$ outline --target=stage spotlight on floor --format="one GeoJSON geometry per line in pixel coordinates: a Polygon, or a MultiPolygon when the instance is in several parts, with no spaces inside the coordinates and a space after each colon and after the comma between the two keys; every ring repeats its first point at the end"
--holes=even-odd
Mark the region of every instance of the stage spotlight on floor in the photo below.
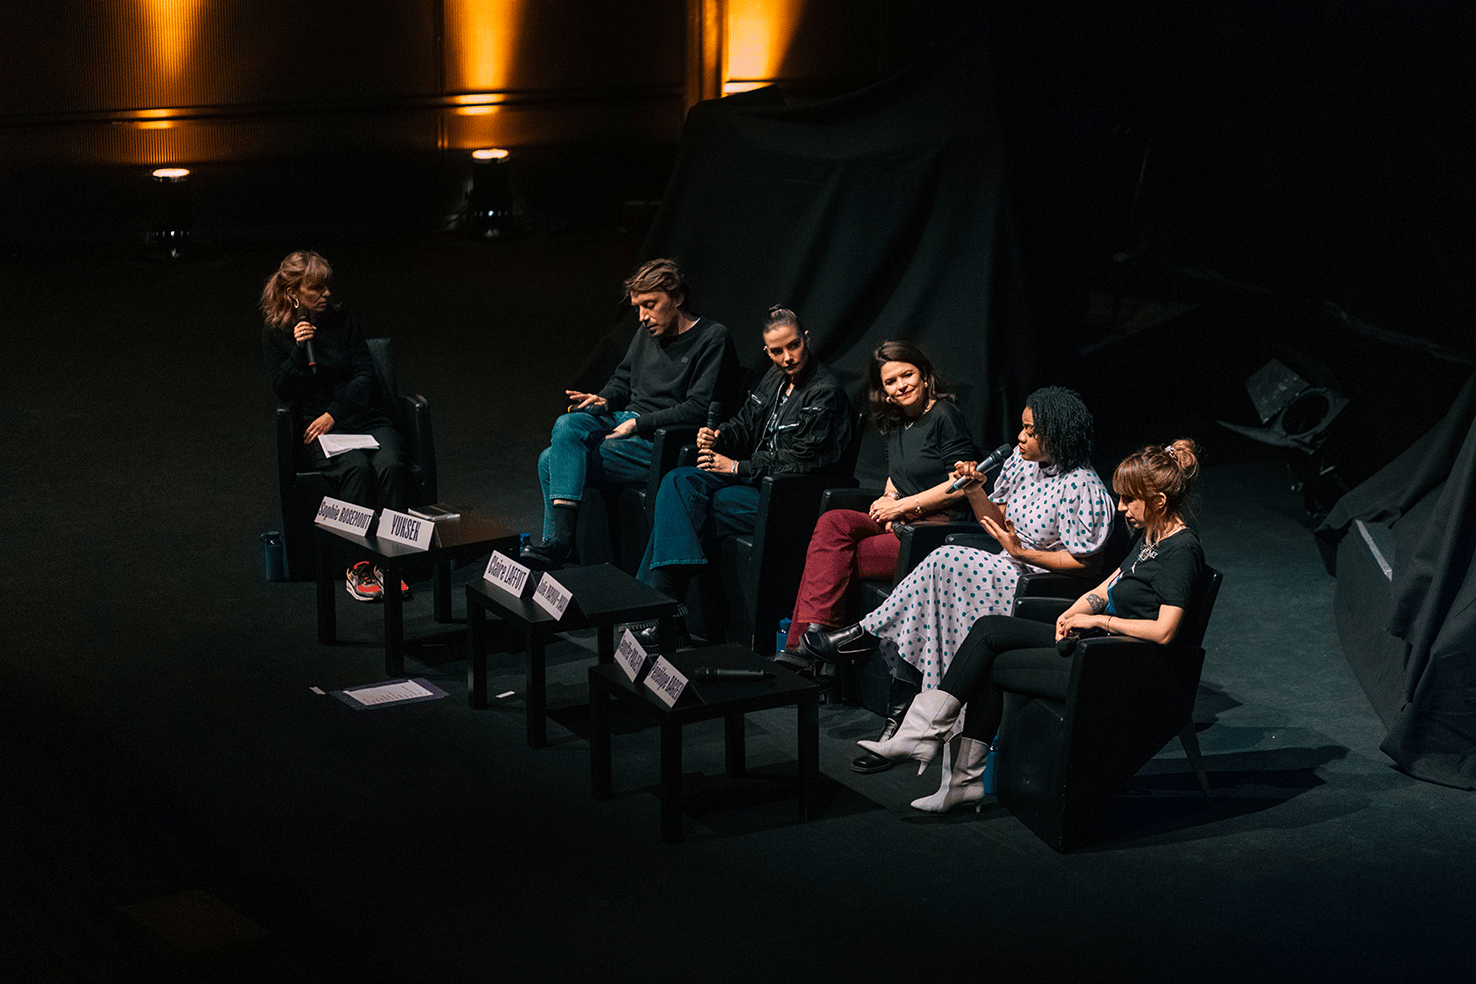
{"type": "Polygon", "coordinates": [[[153,192],[152,211],[145,241],[161,250],[171,259],[177,259],[189,239],[192,220],[192,214],[188,182],[190,172],[187,168],[169,167],[152,170],[153,192]]]}
{"type": "Polygon", "coordinates": [[[502,148],[485,148],[472,151],[472,182],[468,203],[468,227],[472,235],[478,238],[496,238],[509,231],[513,212],[513,200],[507,168],[509,152],[502,148]]]}

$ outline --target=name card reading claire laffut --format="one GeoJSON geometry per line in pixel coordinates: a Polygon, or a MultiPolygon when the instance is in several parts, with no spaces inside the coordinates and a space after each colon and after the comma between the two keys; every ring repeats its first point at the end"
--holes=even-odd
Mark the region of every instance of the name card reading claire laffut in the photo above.
{"type": "Polygon", "coordinates": [[[432,544],[436,534],[434,522],[386,508],[382,511],[376,533],[377,538],[402,543],[420,550],[428,550],[432,544]]]}
{"type": "Polygon", "coordinates": [[[499,552],[493,550],[483,577],[485,581],[521,599],[530,585],[530,568],[515,562],[499,552]]]}
{"type": "Polygon", "coordinates": [[[674,706],[682,694],[688,683],[687,678],[672,664],[662,656],[657,655],[645,678],[645,686],[669,707],[674,706]]]}
{"type": "Polygon", "coordinates": [[[544,573],[535,587],[533,598],[537,605],[556,619],[562,619],[572,598],[572,593],[549,573],[544,573]]]}
{"type": "Polygon", "coordinates": [[[632,632],[627,627],[614,654],[615,661],[634,684],[639,681],[646,667],[648,655],[632,632]]]}
{"type": "Polygon", "coordinates": [[[321,503],[315,519],[315,524],[361,536],[366,536],[374,517],[374,510],[326,496],[321,503]]]}

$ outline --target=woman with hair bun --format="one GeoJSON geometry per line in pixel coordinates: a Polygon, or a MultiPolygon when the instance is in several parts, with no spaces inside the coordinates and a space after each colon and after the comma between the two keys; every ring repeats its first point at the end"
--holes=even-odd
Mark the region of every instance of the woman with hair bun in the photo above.
{"type": "Polygon", "coordinates": [[[953,730],[964,704],[969,704],[958,759],[937,795],[912,805],[935,813],[982,799],[981,769],[1003,713],[1002,689],[1064,701],[1072,666],[1055,644],[1066,637],[1097,631],[1166,645],[1176,637],[1194,587],[1204,567],[1203,549],[1190,521],[1188,499],[1198,468],[1198,452],[1192,440],[1182,439],[1165,446],[1149,446],[1127,457],[1116,469],[1113,482],[1120,513],[1139,534],[1118,571],[1081,597],[1052,625],[1008,616],[980,617],[955,654],[939,686],[916,697],[895,734],[885,741],[859,741],[864,749],[889,760],[915,759],[923,772],[953,730]]]}

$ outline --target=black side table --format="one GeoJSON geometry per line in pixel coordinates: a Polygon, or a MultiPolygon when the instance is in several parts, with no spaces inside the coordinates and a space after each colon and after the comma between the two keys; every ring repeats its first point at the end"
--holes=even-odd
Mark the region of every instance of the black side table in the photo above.
{"type": "Polygon", "coordinates": [[[384,610],[385,673],[390,677],[403,676],[403,600],[398,589],[407,566],[426,556],[433,564],[433,609],[436,622],[451,622],[450,564],[453,559],[473,557],[497,550],[516,553],[520,540],[518,533],[510,533],[502,524],[465,514],[461,518],[436,523],[438,542],[427,551],[416,550],[398,542],[357,535],[319,526],[314,529],[317,548],[317,612],[319,641],[327,645],[337,642],[336,604],[343,587],[343,571],[350,563],[367,560],[384,570],[386,582],[380,602],[384,610]]]}
{"type": "Polygon", "coordinates": [[[669,707],[642,685],[633,684],[618,665],[597,665],[589,669],[591,720],[590,752],[592,793],[597,800],[611,797],[611,707],[616,702],[642,710],[661,722],[660,759],[661,839],[667,844],[682,841],[681,800],[682,753],[681,730],[685,724],[721,717],[725,719],[725,772],[733,777],[745,773],[744,713],[789,705],[798,705],[797,737],[799,814],[802,822],[809,819],[811,801],[818,774],[819,686],[736,644],[684,651],[667,657],[690,680],[694,666],[774,671],[775,678],[761,681],[694,681],[702,701],[669,707]]]}
{"type": "Polygon", "coordinates": [[[468,675],[469,703],[474,708],[486,707],[486,615],[490,612],[522,630],[525,638],[525,687],[527,695],[527,742],[532,748],[546,745],[546,643],[557,632],[597,628],[597,656],[600,663],[613,663],[615,649],[614,626],[619,623],[663,618],[662,636],[671,639],[670,617],[677,613],[678,602],[610,564],[566,568],[554,573],[555,578],[573,594],[574,600],[562,619],[557,620],[530,597],[519,598],[482,580],[466,584],[469,661],[468,675]]]}

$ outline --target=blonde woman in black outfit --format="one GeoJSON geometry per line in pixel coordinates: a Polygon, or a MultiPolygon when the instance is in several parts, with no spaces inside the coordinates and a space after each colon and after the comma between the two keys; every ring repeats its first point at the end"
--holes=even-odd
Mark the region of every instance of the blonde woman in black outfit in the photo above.
{"type": "Polygon", "coordinates": [[[859,741],[859,746],[889,760],[915,759],[921,772],[934,757],[965,703],[970,706],[963,728],[963,746],[948,783],[933,796],[912,805],[929,812],[942,812],[983,798],[981,776],[989,744],[998,729],[1003,707],[1001,689],[1064,700],[1072,666],[1055,644],[1067,636],[1103,632],[1167,645],[1176,636],[1192,591],[1205,563],[1197,533],[1188,524],[1187,499],[1199,465],[1194,442],[1182,439],[1166,446],[1149,446],[1123,460],[1112,479],[1119,507],[1128,524],[1141,532],[1118,571],[1076,601],[1053,625],[1007,616],[980,617],[954,657],[938,688],[916,697],[896,733],[886,741],[859,741]]]}
{"type": "MultiPolygon", "coordinates": [[[[337,498],[368,508],[405,509],[409,477],[407,458],[401,437],[381,407],[372,359],[363,337],[349,313],[331,301],[331,265],[316,252],[300,251],[287,255],[265,285],[259,302],[265,319],[262,346],[272,390],[279,400],[292,406],[295,430],[302,435],[304,463],[329,477],[337,498]],[[317,438],[330,433],[371,435],[379,444],[378,450],[353,450],[328,458],[317,438]]],[[[346,572],[346,590],[356,600],[374,602],[383,595],[380,571],[363,561],[346,572]]]]}

